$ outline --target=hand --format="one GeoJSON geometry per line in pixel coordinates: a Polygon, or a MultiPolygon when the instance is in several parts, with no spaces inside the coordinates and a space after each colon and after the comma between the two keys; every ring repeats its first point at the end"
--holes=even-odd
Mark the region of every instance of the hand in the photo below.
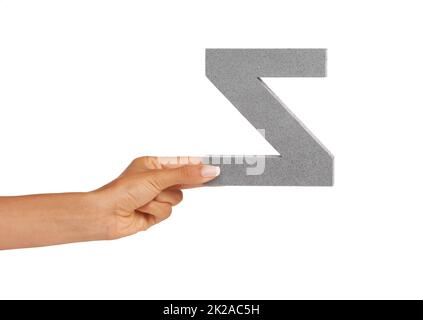
{"type": "Polygon", "coordinates": [[[198,158],[168,158],[142,157],[134,160],[126,170],[117,179],[105,186],[93,192],[95,201],[98,205],[98,222],[102,221],[108,239],[114,239],[130,235],[145,230],[169,217],[173,207],[182,201],[183,195],[181,189],[194,186],[199,186],[213,179],[219,175],[219,167],[201,165],[198,158]]]}
{"type": "Polygon", "coordinates": [[[84,241],[114,239],[133,234],[146,229],[168,217],[171,213],[172,207],[182,200],[182,188],[199,186],[215,178],[219,173],[219,168],[200,164],[197,159],[185,158],[164,158],[144,157],[134,160],[128,168],[116,180],[97,190],[85,193],[71,193],[47,194],[7,197],[0,197],[0,249],[10,249],[42,246],[84,241]]]}

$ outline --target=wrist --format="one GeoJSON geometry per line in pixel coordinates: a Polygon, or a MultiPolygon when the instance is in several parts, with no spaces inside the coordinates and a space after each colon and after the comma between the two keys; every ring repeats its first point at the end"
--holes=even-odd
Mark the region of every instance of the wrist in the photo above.
{"type": "Polygon", "coordinates": [[[107,240],[110,239],[110,235],[112,232],[113,223],[112,222],[112,216],[109,211],[110,211],[104,200],[104,194],[100,191],[90,191],[92,192],[80,193],[79,196],[80,202],[83,210],[81,210],[82,214],[81,221],[82,219],[81,228],[81,237],[85,237],[82,241],[107,240]]]}

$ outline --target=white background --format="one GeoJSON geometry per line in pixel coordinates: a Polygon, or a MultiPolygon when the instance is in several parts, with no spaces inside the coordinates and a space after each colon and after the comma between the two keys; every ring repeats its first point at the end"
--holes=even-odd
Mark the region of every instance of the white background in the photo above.
{"type": "Polygon", "coordinates": [[[117,176],[134,157],[142,155],[267,154],[276,153],[237,112],[205,77],[205,48],[328,48],[328,77],[319,79],[264,79],[268,84],[335,156],[335,184],[334,188],[264,187],[220,187],[186,191],[183,202],[169,220],[143,233],[122,240],[0,252],[0,298],[383,298],[423,298],[423,213],[421,185],[423,178],[422,125],[423,106],[422,87],[423,61],[421,1],[183,1],[0,1],[0,195],[93,190],[117,176]]]}

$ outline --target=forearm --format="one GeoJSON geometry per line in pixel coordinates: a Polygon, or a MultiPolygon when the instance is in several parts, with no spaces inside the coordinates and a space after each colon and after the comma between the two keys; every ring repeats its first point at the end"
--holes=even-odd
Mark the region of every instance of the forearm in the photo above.
{"type": "Polygon", "coordinates": [[[7,249],[42,246],[74,242],[96,240],[104,238],[105,231],[102,228],[101,221],[95,221],[99,215],[96,212],[95,200],[91,193],[64,193],[62,194],[51,194],[35,195],[12,197],[0,197],[0,249],[7,249]]]}

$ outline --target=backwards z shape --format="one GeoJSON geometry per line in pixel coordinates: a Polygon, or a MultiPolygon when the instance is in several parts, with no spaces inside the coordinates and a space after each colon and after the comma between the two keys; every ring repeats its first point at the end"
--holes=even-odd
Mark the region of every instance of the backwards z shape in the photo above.
{"type": "Polygon", "coordinates": [[[205,162],[220,165],[221,175],[209,185],[303,186],[333,186],[333,156],[287,108],[279,98],[266,86],[260,77],[326,77],[326,49],[206,49],[206,76],[217,88],[256,129],[265,129],[266,139],[280,154],[279,156],[211,156],[203,158],[205,162]],[[257,166],[252,169],[251,164],[257,166]]]}

